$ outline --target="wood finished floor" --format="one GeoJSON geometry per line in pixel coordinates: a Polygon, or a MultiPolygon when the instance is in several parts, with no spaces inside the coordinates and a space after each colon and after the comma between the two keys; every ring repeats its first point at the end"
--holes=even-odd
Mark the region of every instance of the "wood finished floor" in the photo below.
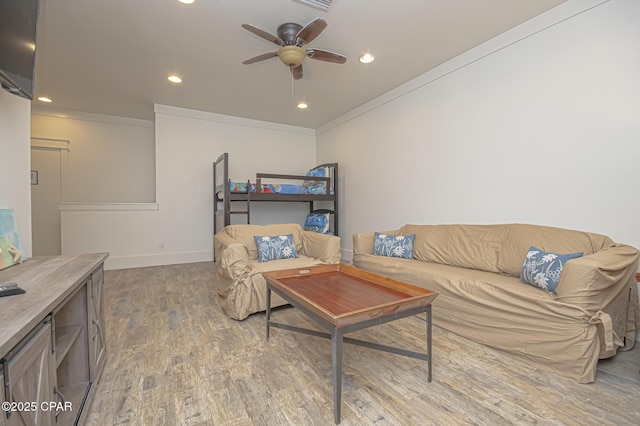
{"type": "MultiPolygon", "coordinates": [[[[330,344],[329,340],[272,328],[270,342],[265,341],[264,314],[256,314],[241,322],[227,318],[218,305],[212,285],[215,276],[213,263],[192,264],[121,270],[105,272],[105,292],[108,354],[105,368],[86,423],[91,425],[333,425],[330,344]]],[[[426,383],[426,364],[422,361],[345,344],[343,371],[342,425],[640,425],[640,343],[631,351],[600,362],[595,383],[586,385],[532,368],[520,359],[475,343],[434,326],[433,349],[433,382],[426,383]]],[[[355,333],[350,336],[421,351],[424,347],[424,321],[416,316],[355,333]]],[[[292,307],[274,310],[274,320],[316,328],[305,316],[292,307]]]]}

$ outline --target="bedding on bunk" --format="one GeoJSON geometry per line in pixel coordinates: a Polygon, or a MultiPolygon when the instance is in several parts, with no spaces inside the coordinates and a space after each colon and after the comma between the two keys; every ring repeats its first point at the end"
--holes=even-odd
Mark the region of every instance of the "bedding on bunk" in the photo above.
{"type": "MultiPolygon", "coordinates": [[[[323,181],[320,185],[311,186],[288,184],[261,184],[261,191],[257,191],[256,185],[255,183],[241,182],[229,182],[229,191],[236,193],[248,193],[247,189],[248,185],[251,193],[259,192],[268,193],[297,194],[318,194],[322,195],[326,194],[326,186],[323,181]]],[[[333,194],[333,188],[330,188],[330,193],[333,194]]]]}
{"type": "MultiPolygon", "coordinates": [[[[229,191],[237,193],[245,193],[249,192],[253,193],[257,192],[268,193],[295,194],[307,194],[326,195],[327,181],[313,180],[304,180],[303,185],[289,184],[261,184],[261,191],[257,191],[256,183],[242,182],[230,182],[229,191]]],[[[318,166],[308,171],[304,176],[313,177],[330,177],[330,172],[328,167],[322,166],[318,166]]],[[[333,188],[330,188],[330,194],[334,193],[333,188]]]]}

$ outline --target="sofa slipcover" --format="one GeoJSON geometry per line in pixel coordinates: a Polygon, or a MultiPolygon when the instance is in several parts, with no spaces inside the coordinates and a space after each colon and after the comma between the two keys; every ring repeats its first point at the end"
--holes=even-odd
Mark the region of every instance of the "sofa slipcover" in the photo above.
{"type": "Polygon", "coordinates": [[[416,235],[412,260],[373,255],[374,233],[360,233],[353,236],[354,250],[353,263],[356,267],[439,292],[439,297],[434,301],[433,320],[434,324],[464,337],[526,358],[533,367],[549,370],[584,383],[594,382],[598,359],[612,357],[618,349],[627,350],[633,348],[636,330],[640,327],[640,311],[635,273],[638,267],[639,251],[631,246],[615,243],[608,237],[598,234],[544,226],[520,224],[499,225],[406,225],[397,230],[386,232],[391,235],[416,235]],[[563,267],[556,295],[520,281],[521,270],[530,245],[551,253],[585,253],[582,257],[568,261],[563,267]]]}
{"type": "MultiPolygon", "coordinates": [[[[299,224],[285,224],[263,225],[240,224],[226,226],[214,236],[214,249],[217,274],[216,290],[221,307],[230,318],[241,320],[254,313],[266,310],[266,282],[261,272],[284,269],[309,267],[314,265],[339,263],[341,258],[340,243],[339,237],[310,231],[304,231],[299,224]],[[298,258],[273,260],[265,262],[259,262],[254,236],[276,236],[292,234],[298,258]]],[[[271,307],[280,306],[289,303],[272,292],[271,307]]]]}

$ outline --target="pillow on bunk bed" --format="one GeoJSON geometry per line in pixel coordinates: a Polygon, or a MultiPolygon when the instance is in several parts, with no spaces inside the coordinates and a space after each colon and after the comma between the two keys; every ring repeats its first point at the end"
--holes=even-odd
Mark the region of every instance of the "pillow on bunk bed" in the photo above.
{"type": "Polygon", "coordinates": [[[247,182],[230,182],[229,185],[229,191],[232,192],[246,193],[247,191],[247,182]]]}
{"type": "MultiPolygon", "coordinates": [[[[305,180],[303,184],[306,192],[312,194],[326,194],[326,181],[310,180],[305,180]]],[[[308,171],[304,176],[317,177],[330,177],[329,167],[323,166],[318,166],[308,171]]]]}
{"type": "Polygon", "coordinates": [[[329,218],[330,220],[330,213],[326,212],[312,212],[307,215],[304,225],[303,229],[307,231],[311,231],[319,233],[328,233],[330,225],[329,218]]]}

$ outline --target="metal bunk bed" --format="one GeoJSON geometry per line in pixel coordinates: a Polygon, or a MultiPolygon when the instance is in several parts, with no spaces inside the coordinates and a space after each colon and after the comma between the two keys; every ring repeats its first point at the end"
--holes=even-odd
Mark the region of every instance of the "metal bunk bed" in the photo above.
{"type": "Polygon", "coordinates": [[[313,177],[305,175],[295,175],[264,173],[256,173],[255,186],[250,182],[246,183],[246,191],[231,191],[232,183],[229,178],[228,159],[228,153],[223,153],[213,164],[213,177],[214,199],[213,205],[214,217],[214,234],[224,227],[230,224],[232,215],[242,215],[246,217],[246,224],[251,222],[251,202],[304,202],[309,204],[309,212],[331,212],[334,235],[338,235],[339,214],[338,209],[338,187],[337,183],[338,171],[338,163],[321,164],[315,168],[327,167],[329,171],[329,177],[313,177]],[[262,179],[276,179],[300,181],[301,185],[305,181],[312,181],[321,182],[325,190],[320,193],[300,193],[292,194],[288,193],[266,192],[263,187],[262,179]],[[315,202],[330,202],[332,207],[328,209],[315,209],[315,202]],[[241,202],[242,207],[237,209],[239,202],[241,202]],[[255,187],[255,193],[250,189],[255,187]]]}

